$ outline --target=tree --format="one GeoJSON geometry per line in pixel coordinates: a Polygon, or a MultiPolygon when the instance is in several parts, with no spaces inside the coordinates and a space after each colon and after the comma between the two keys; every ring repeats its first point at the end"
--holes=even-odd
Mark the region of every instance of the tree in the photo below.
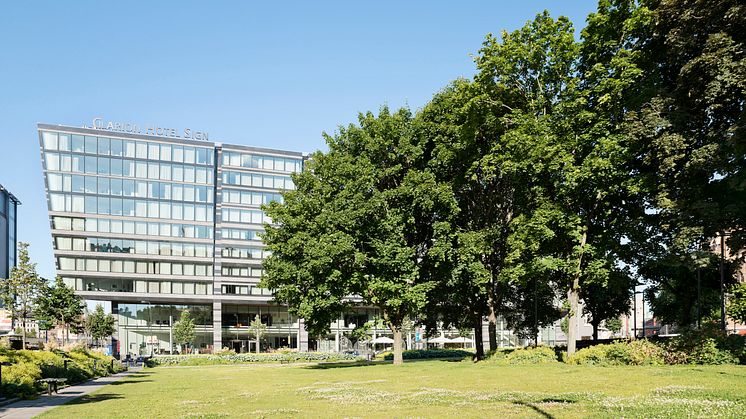
{"type": "Polygon", "coordinates": [[[359,116],[359,124],[341,128],[334,136],[325,135],[330,152],[313,154],[304,171],[292,177],[298,190],[283,192],[284,203],[274,202],[264,208],[275,224],[265,226],[264,241],[273,254],[264,261],[263,286],[276,290],[275,299],[289,305],[293,313],[305,319],[308,331],[313,335],[324,335],[338,315],[360,304],[377,307],[394,337],[394,364],[402,364],[402,325],[406,317],[412,317],[425,306],[428,292],[433,288],[443,255],[438,246],[449,237],[449,220],[456,208],[449,185],[438,182],[427,166],[432,148],[430,140],[419,132],[410,112],[404,108],[392,114],[384,106],[377,117],[371,113],[359,116]]]}
{"type": "Polygon", "coordinates": [[[731,288],[731,293],[732,295],[729,301],[728,308],[729,317],[741,323],[746,323],[746,283],[742,283],[731,288]]]}
{"type": "Polygon", "coordinates": [[[57,276],[54,285],[45,285],[37,300],[36,313],[37,319],[48,322],[53,325],[63,327],[63,343],[65,345],[69,334],[69,330],[72,326],[77,329],[81,324],[80,320],[84,312],[85,304],[81,298],[75,294],[73,289],[66,286],[61,277],[57,276]]]}
{"type": "Polygon", "coordinates": [[[252,333],[256,340],[256,352],[259,353],[260,349],[261,339],[267,329],[267,327],[261,320],[260,316],[257,314],[254,319],[250,322],[249,327],[250,332],[252,333]]]}
{"type": "Polygon", "coordinates": [[[595,277],[588,281],[581,291],[581,296],[584,302],[583,309],[584,313],[589,315],[593,331],[593,339],[597,341],[599,327],[603,321],[608,327],[611,320],[618,320],[620,315],[629,314],[633,288],[636,283],[627,272],[615,267],[611,272],[606,271],[606,267],[598,267],[601,271],[592,273],[601,276],[600,280],[595,277]]]}
{"type": "Polygon", "coordinates": [[[2,299],[6,307],[10,307],[12,322],[15,326],[16,319],[20,316],[22,324],[22,339],[23,347],[26,348],[26,320],[33,314],[36,304],[36,299],[42,290],[45,284],[45,280],[38,275],[36,271],[36,264],[30,262],[28,250],[29,243],[19,242],[18,247],[18,264],[11,269],[11,275],[7,280],[3,281],[2,292],[2,299]]]}
{"type": "Polygon", "coordinates": [[[174,322],[172,335],[176,343],[188,346],[192,344],[196,336],[194,323],[191,316],[190,310],[187,309],[182,311],[178,321],[174,322]]]}
{"type": "Polygon", "coordinates": [[[604,323],[606,328],[614,333],[619,333],[621,330],[623,326],[621,319],[618,317],[614,317],[616,318],[611,318],[607,319],[604,323]]]}
{"type": "Polygon", "coordinates": [[[100,340],[110,336],[115,332],[115,318],[110,314],[105,314],[102,304],[97,304],[95,310],[87,316],[86,323],[86,329],[90,335],[95,341],[98,346],[100,340]]]}

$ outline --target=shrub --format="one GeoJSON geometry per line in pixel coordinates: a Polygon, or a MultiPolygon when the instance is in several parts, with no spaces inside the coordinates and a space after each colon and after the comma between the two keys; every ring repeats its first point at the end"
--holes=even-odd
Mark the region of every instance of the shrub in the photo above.
{"type": "MultiPolygon", "coordinates": [[[[461,359],[473,357],[474,353],[465,350],[443,349],[429,349],[427,350],[406,350],[402,352],[403,359],[439,359],[448,358],[461,359]]],[[[393,360],[393,353],[389,352],[379,354],[379,357],[385,360],[393,360]]]]}
{"type": "Polygon", "coordinates": [[[9,362],[13,365],[3,368],[2,381],[2,388],[4,397],[30,397],[44,389],[38,380],[42,378],[66,378],[69,384],[75,384],[97,376],[102,376],[124,370],[120,363],[114,362],[112,367],[112,358],[100,353],[76,350],[76,352],[16,350],[0,349],[0,361],[9,362]],[[65,359],[68,359],[68,365],[65,369],[65,359]]]}
{"type": "Polygon", "coordinates": [[[746,336],[728,335],[711,323],[698,330],[689,330],[674,338],[664,344],[666,355],[666,364],[708,364],[713,365],[746,363],[746,336]]]}
{"type": "Polygon", "coordinates": [[[597,345],[582,349],[569,357],[567,361],[569,364],[584,365],[662,365],[664,362],[664,350],[659,346],[646,340],[641,339],[629,342],[623,341],[610,344],[597,345]]]}
{"type": "Polygon", "coordinates": [[[530,347],[517,349],[506,354],[504,361],[506,364],[513,365],[545,364],[558,362],[556,354],[554,350],[546,346],[538,346],[534,347],[530,347]]]}

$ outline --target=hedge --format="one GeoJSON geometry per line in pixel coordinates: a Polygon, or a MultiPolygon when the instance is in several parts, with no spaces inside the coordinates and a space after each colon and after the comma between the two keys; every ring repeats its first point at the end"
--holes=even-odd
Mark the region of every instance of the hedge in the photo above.
{"type": "Polygon", "coordinates": [[[0,348],[0,362],[8,362],[12,365],[2,367],[2,393],[5,398],[20,397],[26,398],[33,397],[46,387],[37,381],[43,378],[66,378],[68,384],[76,384],[92,378],[104,376],[123,371],[124,367],[118,362],[111,363],[114,358],[100,353],[83,349],[77,349],[66,352],[59,350],[52,351],[40,350],[13,350],[5,348],[0,348]],[[68,362],[67,368],[63,365],[66,358],[68,362]]]}
{"type": "Polygon", "coordinates": [[[342,354],[322,352],[290,352],[288,353],[263,353],[217,354],[183,355],[158,355],[151,358],[146,361],[146,366],[150,367],[161,366],[190,366],[231,364],[258,363],[299,362],[315,362],[348,361],[360,360],[363,358],[349,354],[342,354]]]}
{"type": "MultiPolygon", "coordinates": [[[[402,352],[403,359],[430,359],[457,358],[459,359],[470,358],[474,356],[473,352],[463,350],[447,349],[430,349],[426,350],[406,350],[402,352]]],[[[393,352],[385,352],[377,356],[382,359],[386,360],[393,360],[393,352]]]]}

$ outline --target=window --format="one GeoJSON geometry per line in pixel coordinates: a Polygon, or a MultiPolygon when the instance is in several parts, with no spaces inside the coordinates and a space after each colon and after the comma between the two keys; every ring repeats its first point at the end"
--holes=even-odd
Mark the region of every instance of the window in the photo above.
{"type": "Polygon", "coordinates": [[[43,140],[44,148],[48,150],[58,150],[58,144],[57,133],[49,132],[42,132],[42,136],[43,140]]]}
{"type": "Polygon", "coordinates": [[[59,154],[55,153],[46,153],[46,164],[47,170],[53,170],[55,171],[60,170],[60,161],[59,154]]]}
{"type": "Polygon", "coordinates": [[[85,153],[90,154],[96,154],[97,152],[97,137],[85,136],[85,153]]]}
{"type": "Polygon", "coordinates": [[[110,153],[110,140],[107,138],[98,138],[98,154],[103,155],[109,155],[110,153]]]}

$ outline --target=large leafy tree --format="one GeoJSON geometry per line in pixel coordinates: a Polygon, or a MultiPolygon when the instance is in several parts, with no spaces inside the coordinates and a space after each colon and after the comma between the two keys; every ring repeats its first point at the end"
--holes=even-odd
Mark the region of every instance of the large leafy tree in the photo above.
{"type": "Polygon", "coordinates": [[[54,325],[63,327],[63,345],[67,341],[71,327],[77,330],[81,325],[81,319],[85,306],[85,304],[81,298],[75,294],[73,289],[66,286],[61,277],[57,276],[54,284],[50,285],[46,284],[43,288],[36,302],[37,303],[35,312],[38,319],[46,321],[54,325]]]}
{"type": "Polygon", "coordinates": [[[1,290],[2,294],[2,300],[6,307],[10,308],[12,320],[14,327],[19,316],[22,324],[22,337],[23,347],[26,348],[26,321],[33,315],[36,305],[36,299],[43,289],[46,283],[45,279],[39,276],[36,271],[36,263],[31,263],[28,251],[28,243],[20,242],[18,245],[18,264],[11,269],[11,273],[8,279],[3,281],[1,290]]]}
{"type": "Polygon", "coordinates": [[[344,312],[359,304],[378,307],[384,321],[394,335],[394,364],[402,364],[402,325],[407,317],[414,317],[426,304],[428,292],[434,287],[443,258],[441,244],[447,240],[451,217],[456,209],[449,185],[438,182],[427,166],[432,150],[431,140],[420,134],[410,111],[403,109],[391,114],[384,106],[377,117],[371,113],[359,115],[359,124],[341,128],[335,136],[326,135],[329,152],[313,154],[305,170],[294,177],[297,190],[284,192],[284,203],[274,202],[264,208],[275,224],[265,226],[264,240],[272,254],[264,263],[263,285],[276,290],[275,299],[288,304],[293,313],[306,319],[306,326],[310,333],[317,336],[328,332],[331,322],[344,312]]]}

